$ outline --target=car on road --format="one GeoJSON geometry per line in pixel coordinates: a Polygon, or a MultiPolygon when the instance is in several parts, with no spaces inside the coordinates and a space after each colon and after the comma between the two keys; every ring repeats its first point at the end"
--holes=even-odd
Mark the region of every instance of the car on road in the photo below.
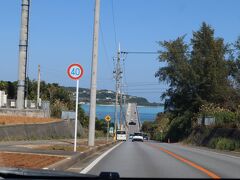
{"type": "Polygon", "coordinates": [[[132,140],[132,142],[137,141],[141,141],[142,143],[144,139],[143,138],[143,133],[139,132],[138,133],[134,133],[132,140]]]}
{"type": "Polygon", "coordinates": [[[116,139],[119,141],[126,141],[127,139],[126,135],[126,131],[124,130],[117,130],[117,134],[116,139]]]}
{"type": "Polygon", "coordinates": [[[145,140],[149,140],[149,138],[147,134],[143,134],[143,139],[145,140]]]}
{"type": "Polygon", "coordinates": [[[135,134],[129,134],[129,139],[133,139],[133,135],[135,134]]]}
{"type": "Polygon", "coordinates": [[[130,124],[128,125],[136,125],[136,123],[132,121],[128,123],[130,124]]]}

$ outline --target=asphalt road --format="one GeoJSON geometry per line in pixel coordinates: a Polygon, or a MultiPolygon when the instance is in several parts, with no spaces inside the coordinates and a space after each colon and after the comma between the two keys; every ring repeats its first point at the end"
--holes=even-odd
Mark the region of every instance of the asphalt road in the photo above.
{"type": "Polygon", "coordinates": [[[127,124],[128,124],[127,129],[128,134],[135,134],[133,133],[138,132],[140,131],[139,118],[137,112],[137,108],[136,104],[132,103],[128,103],[126,116],[126,120],[127,124]],[[130,122],[134,122],[136,124],[134,125],[129,125],[130,122]]]}
{"type": "Polygon", "coordinates": [[[92,174],[99,175],[100,172],[107,171],[118,172],[121,177],[150,177],[173,178],[240,178],[240,157],[223,154],[201,149],[188,147],[177,144],[171,144],[152,142],[129,142],[124,142],[109,153],[87,172],[87,174],[92,174]]]}

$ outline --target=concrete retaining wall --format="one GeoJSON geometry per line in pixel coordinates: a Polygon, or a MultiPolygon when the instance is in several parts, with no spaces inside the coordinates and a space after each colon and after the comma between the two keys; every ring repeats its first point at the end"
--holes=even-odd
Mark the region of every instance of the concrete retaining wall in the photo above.
{"type": "MultiPolygon", "coordinates": [[[[12,125],[6,125],[0,126],[0,141],[7,140],[28,140],[41,139],[62,138],[73,138],[74,136],[74,121],[61,121],[57,122],[40,124],[32,124],[12,125]]],[[[82,127],[80,123],[78,123],[78,136],[82,136],[84,132],[82,127]]]]}
{"type": "Polygon", "coordinates": [[[12,108],[0,108],[0,115],[4,115],[11,116],[11,115],[18,116],[23,116],[34,117],[45,118],[49,118],[50,116],[50,112],[42,109],[28,109],[20,110],[12,108]]]}

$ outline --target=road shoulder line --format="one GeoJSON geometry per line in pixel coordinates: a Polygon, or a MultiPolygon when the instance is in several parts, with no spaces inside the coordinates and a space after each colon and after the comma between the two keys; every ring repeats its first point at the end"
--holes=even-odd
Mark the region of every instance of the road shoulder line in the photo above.
{"type": "Polygon", "coordinates": [[[81,171],[80,172],[81,174],[85,174],[89,172],[94,166],[108,154],[113,150],[119,146],[119,145],[123,143],[122,142],[120,143],[119,143],[105,152],[97,158],[90,164],[81,171]]]}
{"type": "Polygon", "coordinates": [[[204,152],[207,153],[209,152],[214,154],[223,156],[236,159],[236,158],[239,159],[240,159],[240,156],[236,155],[232,154],[234,155],[232,155],[226,153],[231,153],[231,151],[227,152],[229,151],[224,152],[226,151],[220,152],[222,151],[216,152],[216,149],[209,149],[211,148],[207,149],[204,149],[200,146],[192,146],[184,145],[179,143],[179,145],[183,146],[181,147],[191,148],[196,150],[200,152],[204,152]]]}

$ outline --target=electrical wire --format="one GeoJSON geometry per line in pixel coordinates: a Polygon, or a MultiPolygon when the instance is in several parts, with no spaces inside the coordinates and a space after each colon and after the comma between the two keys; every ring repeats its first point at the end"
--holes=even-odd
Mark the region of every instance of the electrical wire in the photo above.
{"type": "Polygon", "coordinates": [[[116,49],[118,49],[117,46],[118,48],[117,43],[117,39],[116,30],[115,17],[114,7],[113,2],[115,0],[111,0],[111,3],[112,7],[111,5],[112,9],[112,15],[113,19],[112,17],[113,22],[114,32],[114,37],[116,49]]]}
{"type": "Polygon", "coordinates": [[[100,24],[100,30],[102,39],[101,37],[101,40],[103,41],[101,41],[103,45],[104,53],[107,60],[107,63],[109,67],[110,69],[111,67],[110,63],[111,65],[110,61],[106,46],[105,42],[102,28],[101,23],[100,24]]]}

